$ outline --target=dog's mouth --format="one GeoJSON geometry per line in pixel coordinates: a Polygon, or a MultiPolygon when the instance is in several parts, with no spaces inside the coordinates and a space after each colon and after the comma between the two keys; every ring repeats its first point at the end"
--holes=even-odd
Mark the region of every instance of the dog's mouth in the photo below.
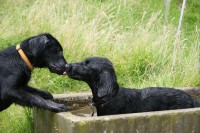
{"type": "Polygon", "coordinates": [[[64,72],[65,74],[63,75],[67,75],[69,78],[77,80],[82,80],[81,75],[80,75],[75,71],[71,71],[65,70],[64,72]]]}
{"type": "Polygon", "coordinates": [[[63,75],[68,75],[66,71],[65,72],[64,70],[63,75]]]}
{"type": "Polygon", "coordinates": [[[70,64],[66,64],[65,66],[65,70],[64,74],[68,76],[69,78],[77,80],[84,80],[84,74],[83,76],[82,71],[70,64]]]}
{"type": "Polygon", "coordinates": [[[79,80],[80,79],[79,75],[74,72],[70,71],[72,72],[66,71],[67,74],[66,75],[73,79],[79,80]]]}
{"type": "Polygon", "coordinates": [[[55,73],[61,75],[65,75],[68,73],[65,71],[65,67],[63,66],[64,67],[60,66],[59,66],[55,64],[51,64],[49,68],[50,72],[55,73]]]}

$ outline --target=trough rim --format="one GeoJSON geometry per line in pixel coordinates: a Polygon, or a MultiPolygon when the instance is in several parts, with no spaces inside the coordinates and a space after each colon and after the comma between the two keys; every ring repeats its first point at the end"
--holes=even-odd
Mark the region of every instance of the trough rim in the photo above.
{"type": "Polygon", "coordinates": [[[115,115],[99,116],[87,117],[83,117],[75,115],[74,115],[70,112],[66,112],[58,113],[56,114],[60,117],[64,117],[62,118],[67,119],[73,122],[90,122],[98,120],[106,121],[120,119],[124,119],[128,118],[130,119],[137,118],[146,117],[146,118],[154,116],[165,116],[173,114],[185,114],[191,112],[189,113],[200,112],[200,108],[189,108],[187,109],[170,110],[160,111],[148,112],[138,113],[122,114],[115,115]]]}

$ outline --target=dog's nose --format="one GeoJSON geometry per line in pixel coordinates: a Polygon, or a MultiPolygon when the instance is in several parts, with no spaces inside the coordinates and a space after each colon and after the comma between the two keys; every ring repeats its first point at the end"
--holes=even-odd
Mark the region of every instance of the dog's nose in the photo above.
{"type": "Polygon", "coordinates": [[[68,72],[69,71],[72,69],[71,65],[67,64],[66,63],[65,68],[68,72]]]}

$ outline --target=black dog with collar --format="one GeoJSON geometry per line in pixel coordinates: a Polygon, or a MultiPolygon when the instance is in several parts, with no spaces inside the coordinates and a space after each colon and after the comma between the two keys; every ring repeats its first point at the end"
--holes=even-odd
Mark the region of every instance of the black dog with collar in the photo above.
{"type": "MultiPolygon", "coordinates": [[[[16,46],[11,46],[0,52],[0,111],[1,111],[9,107],[13,103],[15,103],[23,106],[43,108],[51,111],[58,112],[67,111],[67,107],[62,104],[55,103],[44,99],[52,99],[53,97],[49,92],[41,90],[27,86],[27,84],[30,79],[31,75],[31,71],[21,57],[16,49],[16,46]]],[[[50,71],[57,74],[63,74],[65,67],[66,62],[63,56],[63,51],[61,46],[59,42],[50,34],[42,34],[35,36],[31,37],[23,41],[20,45],[21,48],[30,61],[30,62],[34,67],[45,68],[49,68],[50,71]]]]}

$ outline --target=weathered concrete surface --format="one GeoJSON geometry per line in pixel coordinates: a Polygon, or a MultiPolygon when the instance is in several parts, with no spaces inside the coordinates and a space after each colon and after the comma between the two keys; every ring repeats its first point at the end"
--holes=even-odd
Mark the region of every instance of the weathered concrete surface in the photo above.
{"type": "Polygon", "coordinates": [[[34,114],[35,132],[38,133],[200,133],[200,108],[196,108],[194,109],[188,109],[178,110],[164,111],[152,112],[142,113],[128,114],[108,116],[94,117],[81,117],[73,115],[70,112],[66,113],[57,113],[57,114],[47,111],[35,109],[34,114]]]}
{"type": "MultiPolygon", "coordinates": [[[[200,108],[195,108],[191,109],[185,109],[165,111],[150,112],[130,114],[114,115],[110,116],[92,117],[81,117],[74,115],[70,112],[62,113],[54,113],[44,110],[38,109],[34,109],[34,125],[36,133],[200,133],[200,108]]],[[[77,99],[81,101],[86,101],[91,99],[91,93],[80,93],[79,94],[63,95],[55,95],[56,99],[68,99],[72,101],[77,100],[77,99]]]]}

